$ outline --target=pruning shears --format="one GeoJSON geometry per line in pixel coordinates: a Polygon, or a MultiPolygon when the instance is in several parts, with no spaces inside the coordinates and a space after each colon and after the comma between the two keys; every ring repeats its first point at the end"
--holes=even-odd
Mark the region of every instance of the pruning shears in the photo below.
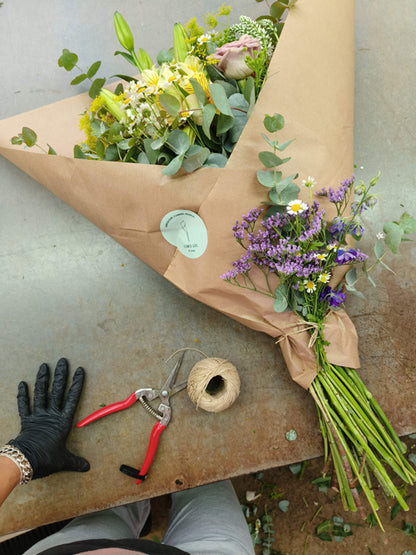
{"type": "Polygon", "coordinates": [[[78,428],[85,426],[98,419],[109,414],[128,408],[138,400],[148,412],[158,420],[152,429],[146,454],[143,464],[139,470],[126,465],[121,465],[120,471],[131,477],[136,478],[136,485],[144,481],[146,477],[156,452],[161,433],[165,430],[170,421],[172,411],[169,403],[170,397],[183,389],[187,386],[187,381],[175,385],[175,382],[184,356],[183,352],[166,381],[160,389],[148,388],[138,389],[123,401],[117,402],[106,406],[94,412],[77,423],[78,428]],[[160,399],[160,403],[157,409],[153,408],[149,403],[158,398],[160,399]]]}

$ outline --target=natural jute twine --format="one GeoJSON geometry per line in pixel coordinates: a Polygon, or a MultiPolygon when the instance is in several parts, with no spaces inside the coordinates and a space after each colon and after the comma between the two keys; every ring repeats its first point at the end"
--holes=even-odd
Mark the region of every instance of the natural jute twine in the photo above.
{"type": "Polygon", "coordinates": [[[236,368],[230,361],[219,358],[205,358],[195,364],[190,372],[188,379],[187,391],[191,400],[196,406],[210,412],[219,412],[228,408],[232,405],[239,395],[240,389],[240,379],[236,368]]]}

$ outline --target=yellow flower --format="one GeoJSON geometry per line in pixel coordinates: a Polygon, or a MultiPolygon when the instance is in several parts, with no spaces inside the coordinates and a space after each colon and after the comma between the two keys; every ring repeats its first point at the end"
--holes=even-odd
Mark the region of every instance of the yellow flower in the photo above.
{"type": "Polygon", "coordinates": [[[159,88],[160,76],[158,72],[156,70],[152,69],[145,69],[141,74],[141,78],[147,87],[152,87],[155,91],[159,88]]]}
{"type": "Polygon", "coordinates": [[[88,112],[84,112],[81,117],[79,121],[79,126],[80,130],[84,132],[85,136],[85,143],[93,150],[95,147],[97,139],[93,134],[92,136],[92,131],[90,123],[90,116],[88,112]]]}

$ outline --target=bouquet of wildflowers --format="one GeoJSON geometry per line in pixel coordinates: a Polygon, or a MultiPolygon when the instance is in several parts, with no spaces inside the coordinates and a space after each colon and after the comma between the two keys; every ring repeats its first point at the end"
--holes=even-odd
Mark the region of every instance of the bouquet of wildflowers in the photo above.
{"type": "MultiPolygon", "coordinates": [[[[361,214],[376,204],[376,197],[372,191],[378,180],[377,176],[368,185],[355,183],[354,177],[347,179],[335,190],[331,187],[314,192],[315,180],[310,176],[302,182],[303,193],[294,182],[297,174],[284,178],[278,169],[285,161],[275,154],[289,146],[265,137],[273,152],[265,151],[259,154],[260,160],[270,169],[258,171],[258,181],[269,190],[268,208],[252,208],[233,228],[234,236],[245,252],[221,278],[234,285],[269,297],[277,314],[291,310],[299,318],[288,335],[307,332],[310,337],[308,346],[315,356],[316,371],[308,389],[316,404],[325,450],[325,457],[331,456],[336,478],[335,487],[339,490],[344,507],[354,511],[359,510],[364,519],[366,514],[359,495],[359,489],[363,491],[378,522],[382,526],[377,513],[378,507],[372,489],[370,477],[372,473],[387,495],[395,498],[403,509],[409,510],[405,500],[385,469],[387,465],[404,483],[411,484],[416,480],[416,472],[403,455],[406,450],[381,409],[354,369],[330,363],[327,354],[328,340],[325,334],[326,321],[329,313],[338,311],[343,306],[347,291],[359,294],[355,286],[357,279],[356,265],[361,265],[364,275],[369,278],[368,256],[354,245],[365,233],[361,214]],[[329,220],[319,202],[324,196],[335,209],[335,216],[329,220]],[[251,273],[254,268],[260,269],[263,279],[259,284],[258,273],[254,279],[251,273]],[[345,274],[345,282],[341,284],[338,276],[340,271],[345,274]],[[306,195],[310,202],[302,200],[306,195]]],[[[416,221],[405,212],[399,221],[386,224],[374,247],[376,262],[388,268],[382,259],[385,253],[383,242],[394,254],[404,236],[416,230],[416,221]]],[[[283,118],[277,114],[265,117],[265,128],[275,133],[283,127],[283,118]]]]}

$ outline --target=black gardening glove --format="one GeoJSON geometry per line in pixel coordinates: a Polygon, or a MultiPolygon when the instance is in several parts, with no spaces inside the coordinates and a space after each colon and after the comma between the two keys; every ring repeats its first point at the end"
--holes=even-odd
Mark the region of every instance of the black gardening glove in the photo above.
{"type": "Polygon", "coordinates": [[[41,365],[38,372],[34,390],[33,408],[31,412],[27,383],[19,382],[17,399],[18,403],[18,410],[21,420],[21,430],[18,436],[8,442],[20,450],[29,461],[33,469],[33,479],[44,477],[59,471],[71,471],[86,472],[90,467],[88,461],[71,453],[66,449],[65,444],[72,425],[73,418],[82,390],[84,379],[84,370],[80,367],[75,372],[71,386],[65,401],[64,396],[68,378],[68,365],[66,359],[62,358],[57,363],[51,392],[48,400],[48,393],[50,377],[49,367],[45,364],[41,365]]]}

